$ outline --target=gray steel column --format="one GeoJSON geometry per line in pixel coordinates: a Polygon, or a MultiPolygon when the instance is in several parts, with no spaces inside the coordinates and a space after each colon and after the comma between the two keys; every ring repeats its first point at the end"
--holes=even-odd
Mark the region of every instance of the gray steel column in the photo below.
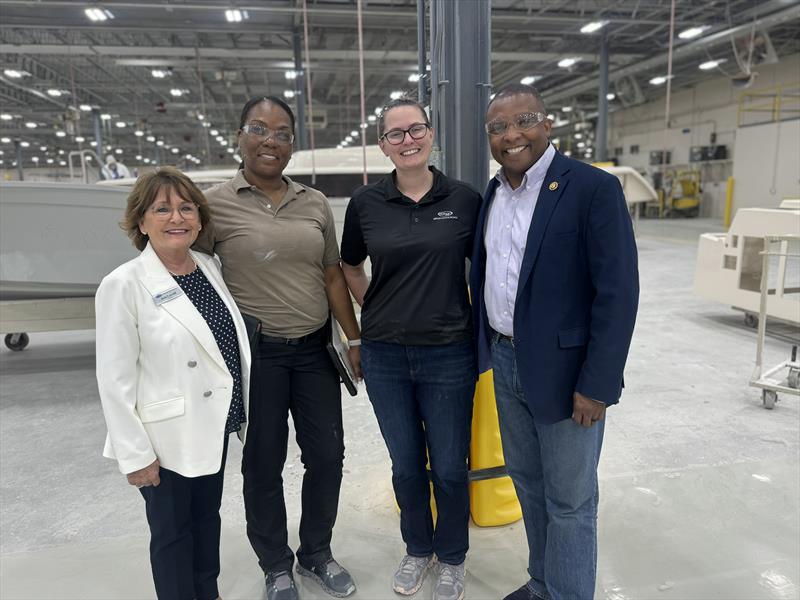
{"type": "Polygon", "coordinates": [[[22,162],[23,159],[22,154],[22,149],[21,144],[19,139],[15,139],[14,142],[15,151],[16,155],[17,171],[19,180],[22,181],[24,180],[24,170],[22,162]]]}
{"type": "Polygon", "coordinates": [[[294,89],[297,111],[297,132],[296,147],[298,150],[309,149],[306,121],[305,98],[305,76],[302,59],[302,49],[301,36],[299,30],[295,29],[293,33],[294,68],[296,75],[294,82],[294,89]]]}
{"type": "Polygon", "coordinates": [[[602,162],[607,160],[608,114],[608,101],[607,97],[609,86],[608,73],[609,57],[608,42],[606,34],[602,34],[600,52],[599,75],[598,104],[598,112],[595,136],[596,152],[596,161],[602,162]]]}
{"type": "Polygon", "coordinates": [[[425,107],[426,103],[426,56],[425,33],[425,0],[417,0],[417,31],[418,53],[418,73],[420,76],[418,83],[418,102],[425,107]]]}
{"type": "Polygon", "coordinates": [[[104,162],[104,149],[102,141],[102,123],[99,108],[93,108],[92,110],[94,134],[96,145],[96,155],[100,164],[97,165],[99,178],[103,179],[102,169],[104,162]]]}
{"type": "Polygon", "coordinates": [[[447,175],[469,183],[479,190],[484,188],[488,179],[489,150],[484,131],[484,115],[491,85],[491,0],[455,2],[448,0],[432,0],[432,90],[436,90],[435,102],[431,105],[436,117],[435,125],[439,127],[438,138],[443,155],[442,168],[447,175]]]}

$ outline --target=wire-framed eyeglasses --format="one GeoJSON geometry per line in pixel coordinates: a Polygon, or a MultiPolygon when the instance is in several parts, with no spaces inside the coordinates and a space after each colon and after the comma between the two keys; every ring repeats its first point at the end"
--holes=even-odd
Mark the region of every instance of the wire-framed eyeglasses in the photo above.
{"type": "Polygon", "coordinates": [[[485,125],[485,129],[488,135],[493,136],[504,135],[512,124],[518,130],[528,130],[543,122],[547,117],[546,113],[538,112],[517,114],[510,123],[501,119],[497,119],[490,122],[485,125]]]}
{"type": "MultiPolygon", "coordinates": [[[[174,211],[173,205],[166,203],[159,203],[151,206],[150,210],[154,217],[159,220],[166,220],[170,219],[174,211]]],[[[190,220],[197,219],[199,216],[199,209],[197,205],[192,202],[183,202],[176,208],[183,219],[190,220]]]]}
{"type": "Polygon", "coordinates": [[[272,130],[265,126],[254,123],[252,124],[247,124],[242,127],[242,131],[248,134],[265,140],[271,137],[278,143],[284,145],[292,144],[294,139],[294,135],[289,129],[282,129],[272,130]]]}
{"type": "Polygon", "coordinates": [[[393,129],[383,134],[379,139],[380,140],[384,139],[393,145],[398,145],[402,143],[405,138],[406,132],[413,140],[418,140],[424,138],[428,131],[430,125],[426,123],[416,123],[407,129],[393,129]]]}

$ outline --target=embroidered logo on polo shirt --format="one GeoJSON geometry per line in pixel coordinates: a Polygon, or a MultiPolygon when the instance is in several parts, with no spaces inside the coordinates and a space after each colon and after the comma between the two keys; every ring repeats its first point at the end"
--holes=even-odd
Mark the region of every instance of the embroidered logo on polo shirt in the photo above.
{"type": "Polygon", "coordinates": [[[436,217],[433,218],[433,220],[456,220],[460,217],[454,215],[453,211],[439,211],[436,217]]]}

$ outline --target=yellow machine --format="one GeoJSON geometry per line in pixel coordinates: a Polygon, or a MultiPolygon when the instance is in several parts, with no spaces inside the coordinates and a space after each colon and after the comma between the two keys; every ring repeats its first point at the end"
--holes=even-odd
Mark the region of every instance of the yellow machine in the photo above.
{"type": "Polygon", "coordinates": [[[693,169],[685,170],[668,170],[665,174],[663,186],[659,191],[660,205],[660,216],[665,217],[698,217],[701,198],[701,182],[700,171],[693,169]]]}

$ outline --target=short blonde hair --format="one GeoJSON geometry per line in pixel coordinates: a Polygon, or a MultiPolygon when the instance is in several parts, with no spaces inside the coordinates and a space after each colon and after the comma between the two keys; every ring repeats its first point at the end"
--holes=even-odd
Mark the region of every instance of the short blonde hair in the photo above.
{"type": "Polygon", "coordinates": [[[173,189],[182,199],[193,202],[198,208],[201,225],[205,227],[210,220],[210,210],[206,198],[196,185],[184,174],[176,168],[164,165],[155,171],[144,174],[139,177],[127,199],[125,214],[120,226],[132,241],[134,246],[141,251],[146,247],[149,237],[141,232],[140,226],[146,212],[155,201],[161,189],[173,189]]]}

